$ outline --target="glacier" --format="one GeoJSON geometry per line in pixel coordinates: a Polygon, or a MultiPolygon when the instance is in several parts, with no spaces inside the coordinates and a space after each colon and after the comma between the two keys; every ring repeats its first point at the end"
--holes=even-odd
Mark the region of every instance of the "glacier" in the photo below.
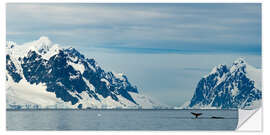
{"type": "Polygon", "coordinates": [[[118,108],[135,109],[149,109],[166,108],[166,105],[162,104],[150,97],[139,93],[138,89],[129,82],[127,76],[122,73],[118,74],[113,72],[106,72],[100,67],[94,59],[85,58],[83,54],[82,54],[74,48],[63,48],[58,44],[52,43],[48,37],[41,37],[37,40],[20,45],[8,40],[6,47],[6,73],[7,109],[64,109],[68,108],[73,109],[85,109],[89,108],[106,109],[118,108]]]}
{"type": "Polygon", "coordinates": [[[202,78],[198,83],[195,91],[193,96],[191,100],[186,102],[185,104],[177,108],[186,109],[255,109],[261,107],[262,92],[261,69],[258,69],[250,65],[243,58],[239,58],[235,60],[231,66],[228,66],[224,64],[221,64],[213,68],[211,72],[207,75],[202,78]]]}

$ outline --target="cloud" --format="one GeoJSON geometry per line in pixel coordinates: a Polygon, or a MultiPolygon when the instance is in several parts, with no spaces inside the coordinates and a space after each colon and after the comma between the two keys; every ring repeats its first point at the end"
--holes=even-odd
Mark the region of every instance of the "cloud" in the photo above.
{"type": "Polygon", "coordinates": [[[127,47],[135,47],[181,49],[189,49],[216,46],[239,46],[235,48],[246,46],[260,50],[261,42],[261,8],[260,4],[21,4],[11,3],[7,5],[7,38],[10,40],[21,40],[22,37],[27,38],[33,38],[26,40],[31,40],[45,34],[57,42],[68,42],[80,46],[85,46],[85,45],[106,47],[118,46],[127,47]]]}

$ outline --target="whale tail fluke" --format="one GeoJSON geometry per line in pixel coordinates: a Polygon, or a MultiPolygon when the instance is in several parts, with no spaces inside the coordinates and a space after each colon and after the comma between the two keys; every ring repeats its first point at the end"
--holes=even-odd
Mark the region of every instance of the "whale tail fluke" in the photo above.
{"type": "Polygon", "coordinates": [[[194,118],[199,118],[197,117],[203,114],[201,113],[197,113],[191,112],[191,114],[192,114],[196,117],[194,118]]]}

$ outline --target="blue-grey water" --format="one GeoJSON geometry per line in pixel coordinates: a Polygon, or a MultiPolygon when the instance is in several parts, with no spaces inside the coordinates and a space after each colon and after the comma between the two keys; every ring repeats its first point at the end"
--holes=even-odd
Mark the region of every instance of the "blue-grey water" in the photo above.
{"type": "Polygon", "coordinates": [[[10,130],[233,130],[236,128],[238,120],[238,114],[237,110],[7,110],[7,129],[10,130]],[[189,112],[196,112],[203,113],[199,118],[195,119],[193,115],[189,112]],[[212,116],[223,117],[225,119],[215,119],[211,118],[212,116]]]}

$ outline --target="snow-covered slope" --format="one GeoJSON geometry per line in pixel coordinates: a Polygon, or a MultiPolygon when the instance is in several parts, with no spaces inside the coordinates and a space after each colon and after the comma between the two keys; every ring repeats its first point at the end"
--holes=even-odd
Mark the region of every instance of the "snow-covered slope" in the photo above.
{"type": "Polygon", "coordinates": [[[255,68],[247,63],[242,57],[234,61],[231,67],[225,65],[221,65],[214,67],[212,71],[207,75],[200,80],[198,84],[194,94],[191,100],[184,104],[181,108],[202,109],[208,108],[211,109],[221,108],[222,109],[234,109],[238,108],[245,109],[252,109],[260,107],[261,103],[262,94],[261,89],[262,89],[261,84],[262,83],[261,78],[261,70],[255,68]]]}
{"type": "Polygon", "coordinates": [[[95,60],[86,58],[74,48],[62,48],[58,45],[53,43],[46,37],[41,37],[40,39],[32,42],[26,43],[22,45],[18,45],[14,42],[7,42],[6,51],[6,72],[7,108],[14,109],[37,108],[150,108],[162,108],[161,104],[146,96],[139,93],[135,85],[133,87],[124,74],[118,74],[111,72],[106,72],[99,66],[97,64],[95,60]]]}

